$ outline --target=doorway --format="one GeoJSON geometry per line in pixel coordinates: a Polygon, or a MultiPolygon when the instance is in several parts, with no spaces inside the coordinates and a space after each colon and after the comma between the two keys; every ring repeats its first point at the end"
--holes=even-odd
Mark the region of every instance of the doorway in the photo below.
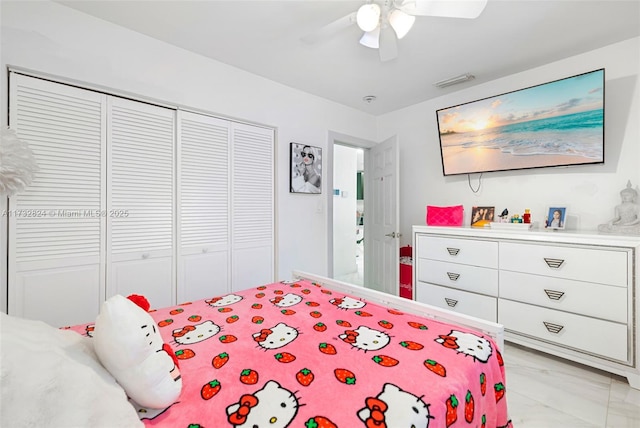
{"type": "MultiPolygon", "coordinates": [[[[343,234],[336,233],[334,225],[334,206],[343,202],[343,194],[341,188],[333,186],[334,170],[340,170],[339,157],[334,155],[334,151],[343,146],[363,149],[364,158],[363,177],[363,192],[367,207],[364,210],[362,231],[365,238],[362,242],[363,254],[363,283],[364,287],[396,295],[399,293],[399,244],[398,179],[399,174],[398,155],[398,137],[393,136],[379,143],[330,131],[328,141],[326,158],[330,161],[325,169],[328,189],[326,202],[328,213],[327,218],[328,244],[328,276],[333,278],[342,277],[336,267],[341,260],[336,256],[344,249],[333,240],[344,235],[348,246],[355,249],[344,253],[352,255],[357,251],[355,245],[360,238],[353,240],[357,213],[357,204],[345,210],[349,219],[343,224],[349,225],[343,234]]],[[[352,197],[356,189],[347,190],[344,200],[352,197]]],[[[357,175],[353,182],[355,187],[357,180],[357,175]]],[[[353,171],[357,174],[357,165],[353,171]]]]}
{"type": "Polygon", "coordinates": [[[334,250],[333,257],[334,278],[346,282],[362,286],[364,282],[365,251],[364,232],[365,205],[364,196],[364,149],[335,143],[333,155],[333,243],[334,250]]]}

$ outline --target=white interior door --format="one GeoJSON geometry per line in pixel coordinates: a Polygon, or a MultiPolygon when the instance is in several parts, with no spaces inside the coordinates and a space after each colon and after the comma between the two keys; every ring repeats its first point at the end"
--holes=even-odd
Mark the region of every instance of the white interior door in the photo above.
{"type": "Polygon", "coordinates": [[[178,238],[178,273],[177,302],[190,301],[225,294],[230,290],[229,283],[230,260],[229,241],[229,178],[230,174],[229,155],[230,122],[210,116],[182,111],[178,111],[179,140],[178,157],[178,238]]]}
{"type": "Polygon", "coordinates": [[[175,282],[173,277],[174,165],[175,123],[175,110],[110,96],[108,100],[107,163],[107,182],[110,187],[107,193],[108,206],[107,227],[107,298],[117,293],[126,296],[132,294],[144,295],[154,308],[175,304],[175,282]]]}
{"type": "Polygon", "coordinates": [[[399,173],[397,136],[393,136],[370,149],[366,171],[365,201],[367,205],[365,219],[365,286],[397,296],[399,292],[399,278],[398,274],[399,256],[399,200],[398,181],[399,173]]]}
{"type": "Polygon", "coordinates": [[[39,168],[31,185],[10,199],[9,207],[14,215],[9,216],[8,281],[8,310],[10,315],[42,320],[54,326],[74,325],[94,319],[104,298],[104,265],[103,261],[105,220],[99,213],[106,208],[103,164],[106,97],[101,94],[18,74],[10,73],[10,125],[31,148],[39,168]]]}
{"type": "Polygon", "coordinates": [[[260,284],[273,282],[275,269],[274,204],[274,146],[275,138],[273,129],[235,122],[231,128],[231,229],[232,291],[241,290],[260,284]]]}

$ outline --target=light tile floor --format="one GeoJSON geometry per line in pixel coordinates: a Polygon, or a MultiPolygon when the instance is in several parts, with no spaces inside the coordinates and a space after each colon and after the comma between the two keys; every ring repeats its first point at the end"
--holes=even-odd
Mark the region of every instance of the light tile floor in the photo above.
{"type": "MultiPolygon", "coordinates": [[[[364,248],[363,241],[359,242],[356,247],[356,271],[340,276],[336,276],[335,279],[345,282],[357,285],[362,286],[364,282],[364,248]]],[[[362,238],[362,231],[357,236],[362,238]]]]}
{"type": "Polygon", "coordinates": [[[507,396],[510,415],[514,428],[596,428],[640,428],[640,390],[632,389],[624,378],[506,342],[504,353],[507,382],[507,396]]]}

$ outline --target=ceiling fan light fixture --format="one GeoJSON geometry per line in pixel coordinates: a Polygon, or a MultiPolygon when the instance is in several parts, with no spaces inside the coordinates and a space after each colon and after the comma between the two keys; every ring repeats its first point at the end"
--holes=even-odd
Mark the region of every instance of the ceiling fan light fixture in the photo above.
{"type": "Polygon", "coordinates": [[[366,47],[374,49],[379,49],[379,44],[380,26],[377,26],[374,30],[364,33],[360,40],[360,44],[366,47]]]}
{"type": "Polygon", "coordinates": [[[401,10],[395,9],[390,13],[389,18],[389,22],[391,26],[394,30],[398,39],[402,39],[409,31],[412,27],[415,21],[415,16],[410,15],[403,12],[401,10]]]}
{"type": "Polygon", "coordinates": [[[363,31],[368,32],[374,30],[379,24],[381,12],[380,6],[372,2],[367,4],[363,5],[359,8],[356,16],[356,20],[357,24],[363,31]]]}

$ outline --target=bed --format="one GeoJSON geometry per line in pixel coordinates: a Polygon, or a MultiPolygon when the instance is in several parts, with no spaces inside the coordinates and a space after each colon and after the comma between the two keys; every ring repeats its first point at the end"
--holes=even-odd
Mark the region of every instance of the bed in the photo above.
{"type": "MultiPolygon", "coordinates": [[[[293,279],[151,311],[163,338],[171,345],[177,358],[182,378],[182,391],[177,401],[163,409],[143,408],[130,401],[107,372],[92,360],[91,347],[93,323],[74,326],[58,332],[75,345],[65,347],[81,354],[69,358],[98,374],[99,388],[82,379],[84,386],[72,398],[59,400],[70,404],[72,408],[64,419],[70,427],[78,418],[91,417],[90,426],[202,427],[292,427],[313,428],[336,427],[511,427],[507,409],[505,372],[502,356],[503,332],[500,325],[453,313],[408,300],[303,272],[294,272],[293,279]],[[90,394],[97,394],[107,408],[98,415],[76,415],[97,402],[90,394]]],[[[6,366],[3,353],[2,375],[3,383],[2,423],[9,423],[6,410],[28,408],[21,400],[29,399],[29,394],[17,390],[23,382],[16,381],[15,368],[6,366]]],[[[57,402],[50,410],[37,401],[48,397],[46,390],[41,398],[32,394],[30,406],[38,408],[45,423],[64,411],[57,402]]],[[[16,347],[16,342],[8,342],[10,324],[27,325],[26,330],[31,331],[30,322],[2,317],[3,349],[16,347]]],[[[35,364],[20,356],[13,364],[35,364]]],[[[18,340],[33,342],[25,331],[18,340]]],[[[61,393],[49,385],[49,392],[61,393]]]]}

